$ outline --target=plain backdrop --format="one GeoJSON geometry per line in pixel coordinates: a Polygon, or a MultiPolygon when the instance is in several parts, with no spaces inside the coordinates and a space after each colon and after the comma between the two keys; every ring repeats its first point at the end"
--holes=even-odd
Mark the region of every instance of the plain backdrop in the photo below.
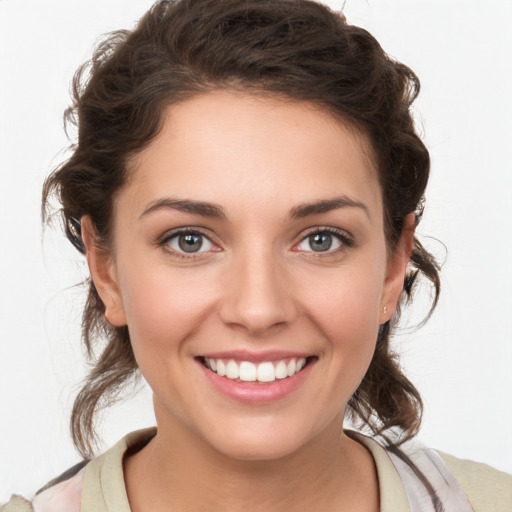
{"type": "MultiPolygon", "coordinates": [[[[420,231],[427,246],[444,261],[441,304],[428,324],[419,331],[406,330],[396,340],[404,368],[420,390],[425,402],[424,424],[420,437],[427,444],[462,457],[483,461],[512,473],[512,209],[511,205],[512,81],[512,0],[346,0],[345,13],[350,20],[371,30],[388,53],[412,67],[422,80],[422,92],[416,104],[416,120],[432,156],[432,173],[425,214],[420,231]]],[[[69,87],[74,70],[88,57],[99,35],[118,28],[130,28],[152,2],[147,0],[0,0],[0,503],[13,491],[29,496],[50,479],[78,461],[68,434],[68,419],[71,402],[85,371],[80,344],[79,317],[84,298],[83,289],[73,286],[86,276],[83,259],[71,248],[57,228],[42,229],[40,218],[40,192],[44,176],[66,156],[67,139],[62,128],[62,114],[69,101],[69,87]]],[[[150,393],[144,387],[141,394],[108,412],[101,422],[106,448],[130,430],[153,424],[150,393]]],[[[341,9],[342,1],[328,1],[333,8],[341,9]]]]}

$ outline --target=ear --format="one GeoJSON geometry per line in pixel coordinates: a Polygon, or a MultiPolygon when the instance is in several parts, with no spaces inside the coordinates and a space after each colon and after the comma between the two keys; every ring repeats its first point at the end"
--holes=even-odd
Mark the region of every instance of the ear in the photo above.
{"type": "Polygon", "coordinates": [[[393,252],[388,257],[386,275],[381,301],[379,324],[387,323],[393,315],[395,311],[402,292],[408,265],[413,247],[415,224],[415,213],[410,213],[405,217],[403,230],[399,240],[393,252]]]}
{"type": "Polygon", "coordinates": [[[85,248],[87,261],[92,280],[101,299],[105,307],[105,318],[112,325],[120,327],[126,325],[126,318],[121,295],[118,284],[114,261],[111,255],[100,246],[94,224],[89,216],[83,216],[81,220],[81,228],[82,238],[85,248]]]}

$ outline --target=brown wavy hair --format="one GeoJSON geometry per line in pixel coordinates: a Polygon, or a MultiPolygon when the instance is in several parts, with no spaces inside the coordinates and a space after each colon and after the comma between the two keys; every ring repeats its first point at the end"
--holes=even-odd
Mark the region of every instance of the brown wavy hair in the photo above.
{"type": "MultiPolygon", "coordinates": [[[[420,89],[418,78],[408,67],[390,58],[367,30],[349,24],[343,15],[310,0],[164,0],[156,3],[144,16],[133,31],[116,31],[100,42],[91,60],[77,71],[73,84],[73,105],[66,111],[65,120],[78,126],[78,140],[72,147],[72,156],[46,179],[43,194],[43,216],[46,221],[50,213],[50,200],[54,195],[60,201],[66,236],[80,252],[84,253],[79,220],[86,214],[92,219],[100,241],[108,248],[114,195],[125,181],[130,160],[151,142],[161,127],[163,110],[168,106],[208,91],[227,89],[311,102],[364,133],[371,143],[383,193],[385,230],[388,247],[393,250],[403,230],[405,216],[414,211],[419,222],[429,171],[429,153],[415,131],[410,108],[420,89]]],[[[127,327],[112,327],[104,318],[105,309],[93,284],[89,279],[87,301],[83,312],[82,335],[92,368],[74,402],[71,425],[74,443],[83,457],[91,456],[96,438],[94,423],[95,412],[118,399],[125,384],[139,374],[127,327]]],[[[405,440],[415,435],[421,423],[422,403],[418,391],[402,372],[390,345],[390,338],[400,312],[391,321],[381,326],[372,363],[348,405],[348,413],[379,434],[392,427],[399,427],[405,440]]],[[[404,282],[403,302],[410,301],[416,276],[421,273],[434,285],[433,309],[437,301],[440,286],[437,263],[415,237],[411,261],[413,268],[404,282]]]]}

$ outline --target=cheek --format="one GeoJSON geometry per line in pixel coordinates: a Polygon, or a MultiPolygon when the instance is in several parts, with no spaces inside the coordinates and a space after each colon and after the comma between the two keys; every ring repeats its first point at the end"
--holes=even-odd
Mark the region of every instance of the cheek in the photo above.
{"type": "Polygon", "coordinates": [[[383,287],[384,275],[380,268],[375,268],[364,266],[358,270],[349,266],[335,271],[316,280],[314,275],[309,276],[302,294],[305,306],[321,326],[327,335],[343,332],[351,338],[357,339],[358,333],[373,332],[378,328],[380,305],[383,287]],[[353,331],[353,337],[349,333],[353,331]]]}
{"type": "Polygon", "coordinates": [[[323,337],[325,354],[332,362],[332,379],[338,383],[332,388],[335,393],[349,393],[343,397],[346,401],[359,385],[371,361],[374,352],[378,334],[380,305],[384,275],[381,269],[364,266],[357,273],[355,268],[346,268],[333,273],[325,282],[327,286],[320,286],[319,281],[313,286],[315,280],[310,281],[308,300],[303,302],[307,314],[323,337]]]}
{"type": "Polygon", "coordinates": [[[169,272],[147,270],[138,272],[125,282],[122,291],[128,327],[132,346],[139,369],[156,396],[167,397],[165,401],[172,410],[174,415],[180,416],[184,414],[182,404],[187,403],[188,389],[182,384],[187,381],[189,366],[193,361],[190,354],[194,346],[190,341],[194,339],[197,332],[204,323],[205,313],[209,310],[206,287],[201,288],[202,293],[198,293],[196,282],[194,287],[188,280],[180,280],[178,276],[168,276],[169,272]]]}
{"type": "Polygon", "coordinates": [[[330,307],[325,309],[322,319],[324,331],[331,341],[330,349],[333,354],[334,361],[343,366],[343,372],[352,382],[353,392],[363,377],[370,363],[376,344],[379,326],[378,321],[378,297],[370,291],[366,296],[361,290],[356,294],[344,294],[340,293],[330,307]]]}
{"type": "Polygon", "coordinates": [[[141,267],[134,273],[125,268],[123,274],[126,278],[121,283],[121,292],[132,343],[135,351],[146,357],[145,352],[180,351],[183,342],[193,334],[202,323],[210,310],[214,292],[206,275],[199,291],[197,276],[188,276],[186,272],[172,272],[167,268],[158,266],[154,268],[141,267]]]}

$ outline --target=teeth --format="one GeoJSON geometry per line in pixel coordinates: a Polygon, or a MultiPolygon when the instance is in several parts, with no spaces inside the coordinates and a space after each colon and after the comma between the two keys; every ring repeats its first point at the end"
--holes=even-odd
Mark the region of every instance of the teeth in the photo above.
{"type": "Polygon", "coordinates": [[[243,361],[239,364],[233,360],[226,361],[219,359],[213,359],[205,358],[206,365],[214,372],[220,376],[224,376],[233,380],[239,380],[247,382],[272,382],[278,379],[283,379],[294,375],[303,369],[306,364],[306,358],[292,358],[287,363],[283,360],[276,362],[262,362],[257,365],[247,361],[243,361]]]}
{"type": "Polygon", "coordinates": [[[275,381],[275,372],[274,365],[270,362],[259,363],[257,370],[257,380],[260,382],[270,382],[275,381]]]}
{"type": "Polygon", "coordinates": [[[287,377],[288,376],[287,369],[287,365],[282,361],[280,361],[277,365],[275,369],[275,377],[278,379],[282,379],[287,377]]]}
{"type": "Polygon", "coordinates": [[[219,376],[225,376],[226,374],[226,368],[224,363],[222,360],[218,360],[215,364],[215,362],[216,361],[212,360],[206,360],[209,361],[210,368],[215,372],[216,371],[219,376]],[[212,362],[212,361],[213,361],[213,365],[212,362]],[[216,365],[216,370],[215,368],[216,365]]]}
{"type": "Polygon", "coordinates": [[[239,370],[239,366],[237,365],[235,361],[231,360],[227,363],[226,368],[226,377],[230,379],[238,379],[240,374],[239,370]]]}
{"type": "Polygon", "coordinates": [[[287,375],[290,376],[294,375],[296,372],[296,361],[295,359],[291,359],[287,366],[287,375]]]}
{"type": "MultiPolygon", "coordinates": [[[[240,380],[245,381],[257,381],[257,370],[256,366],[252,363],[243,361],[240,365],[239,373],[240,375],[240,380]]],[[[235,365],[237,364],[233,362],[235,365]]]]}

